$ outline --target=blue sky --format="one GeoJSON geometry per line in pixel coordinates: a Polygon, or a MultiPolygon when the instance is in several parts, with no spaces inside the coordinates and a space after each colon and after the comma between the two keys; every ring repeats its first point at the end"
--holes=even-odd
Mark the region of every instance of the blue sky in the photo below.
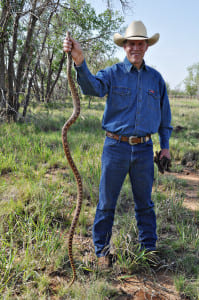
{"type": "MultiPolygon", "coordinates": [[[[145,58],[146,63],[156,68],[162,75],[166,82],[168,82],[171,88],[179,87],[183,90],[183,81],[188,74],[187,68],[195,63],[199,63],[199,0],[134,0],[132,11],[125,16],[125,25],[127,25],[134,20],[142,20],[147,28],[147,32],[149,37],[158,32],[160,33],[160,39],[157,44],[150,47],[146,53],[145,58]]],[[[106,0],[88,0],[96,10],[97,13],[104,9],[106,4],[106,0]]],[[[121,6],[119,0],[112,0],[113,6],[116,9],[121,10],[121,6]]],[[[118,47],[117,55],[122,61],[125,55],[124,51],[118,47]]]]}

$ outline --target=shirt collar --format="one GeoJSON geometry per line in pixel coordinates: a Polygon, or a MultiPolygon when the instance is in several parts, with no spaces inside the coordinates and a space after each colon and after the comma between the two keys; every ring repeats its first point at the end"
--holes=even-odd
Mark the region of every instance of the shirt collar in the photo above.
{"type": "MultiPolygon", "coordinates": [[[[132,70],[132,71],[137,70],[135,66],[129,61],[127,57],[125,57],[124,62],[125,67],[128,73],[129,72],[132,70]]],[[[146,66],[144,59],[141,67],[141,69],[148,70],[147,64],[146,66]]]]}

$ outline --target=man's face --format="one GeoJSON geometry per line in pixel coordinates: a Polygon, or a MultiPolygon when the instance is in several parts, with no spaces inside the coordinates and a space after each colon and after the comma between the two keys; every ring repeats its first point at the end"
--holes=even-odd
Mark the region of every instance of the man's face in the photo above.
{"type": "Polygon", "coordinates": [[[129,61],[138,69],[141,67],[144,55],[148,48],[148,45],[146,41],[144,40],[127,40],[124,44],[124,46],[123,46],[126,53],[126,55],[129,61]]]}

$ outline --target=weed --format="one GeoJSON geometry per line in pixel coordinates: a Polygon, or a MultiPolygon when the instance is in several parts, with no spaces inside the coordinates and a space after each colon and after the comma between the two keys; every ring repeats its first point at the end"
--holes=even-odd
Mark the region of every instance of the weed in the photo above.
{"type": "MultiPolygon", "coordinates": [[[[98,199],[98,190],[101,170],[100,161],[105,133],[101,130],[101,120],[105,102],[100,103],[93,98],[89,110],[87,100],[82,100],[82,111],[79,119],[69,131],[68,138],[71,151],[83,180],[84,195],[83,204],[78,226],[76,232],[74,248],[78,276],[78,280],[68,291],[67,286],[71,272],[67,250],[67,239],[69,228],[76,204],[76,181],[65,157],[61,139],[61,128],[69,116],[72,109],[72,102],[68,98],[66,102],[59,102],[52,104],[35,104],[31,106],[32,114],[27,117],[27,123],[9,124],[1,124],[0,131],[0,204],[0,293],[4,299],[47,299],[52,296],[64,299],[113,299],[117,292],[112,286],[112,278],[106,278],[102,271],[99,275],[97,270],[93,246],[91,242],[91,228],[98,199]]],[[[158,252],[165,261],[167,267],[175,273],[175,285],[183,298],[197,299],[198,290],[199,256],[199,235],[198,228],[199,216],[198,212],[193,213],[183,207],[184,195],[183,189],[187,187],[187,181],[177,179],[169,173],[159,175],[155,165],[155,178],[152,198],[154,202],[157,216],[158,246],[158,252]]],[[[118,200],[113,229],[112,248],[117,259],[114,263],[112,272],[116,278],[123,271],[123,276],[142,271],[150,271],[148,261],[149,257],[145,251],[140,251],[138,244],[138,234],[136,222],[134,215],[134,205],[130,182],[127,176],[118,200]]],[[[183,100],[171,100],[171,107],[173,114],[173,126],[183,126],[183,130],[179,132],[174,132],[170,142],[170,146],[173,162],[172,170],[179,172],[183,169],[181,162],[185,154],[193,151],[198,153],[198,102],[194,99],[190,102],[183,100]]],[[[159,139],[157,134],[153,135],[154,151],[159,150],[159,139]]],[[[193,167],[198,168],[198,161],[193,167]]]]}

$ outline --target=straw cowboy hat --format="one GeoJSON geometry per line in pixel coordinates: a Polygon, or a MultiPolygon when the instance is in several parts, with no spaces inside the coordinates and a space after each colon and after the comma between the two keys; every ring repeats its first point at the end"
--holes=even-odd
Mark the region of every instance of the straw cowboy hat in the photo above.
{"type": "Polygon", "coordinates": [[[121,47],[123,47],[124,41],[129,40],[146,40],[148,41],[148,45],[151,46],[156,43],[159,39],[160,36],[159,33],[154,34],[153,36],[149,38],[147,35],[147,31],[145,25],[140,21],[133,21],[128,27],[125,32],[125,33],[124,37],[119,34],[120,33],[115,33],[113,39],[114,39],[114,43],[121,47]]]}

